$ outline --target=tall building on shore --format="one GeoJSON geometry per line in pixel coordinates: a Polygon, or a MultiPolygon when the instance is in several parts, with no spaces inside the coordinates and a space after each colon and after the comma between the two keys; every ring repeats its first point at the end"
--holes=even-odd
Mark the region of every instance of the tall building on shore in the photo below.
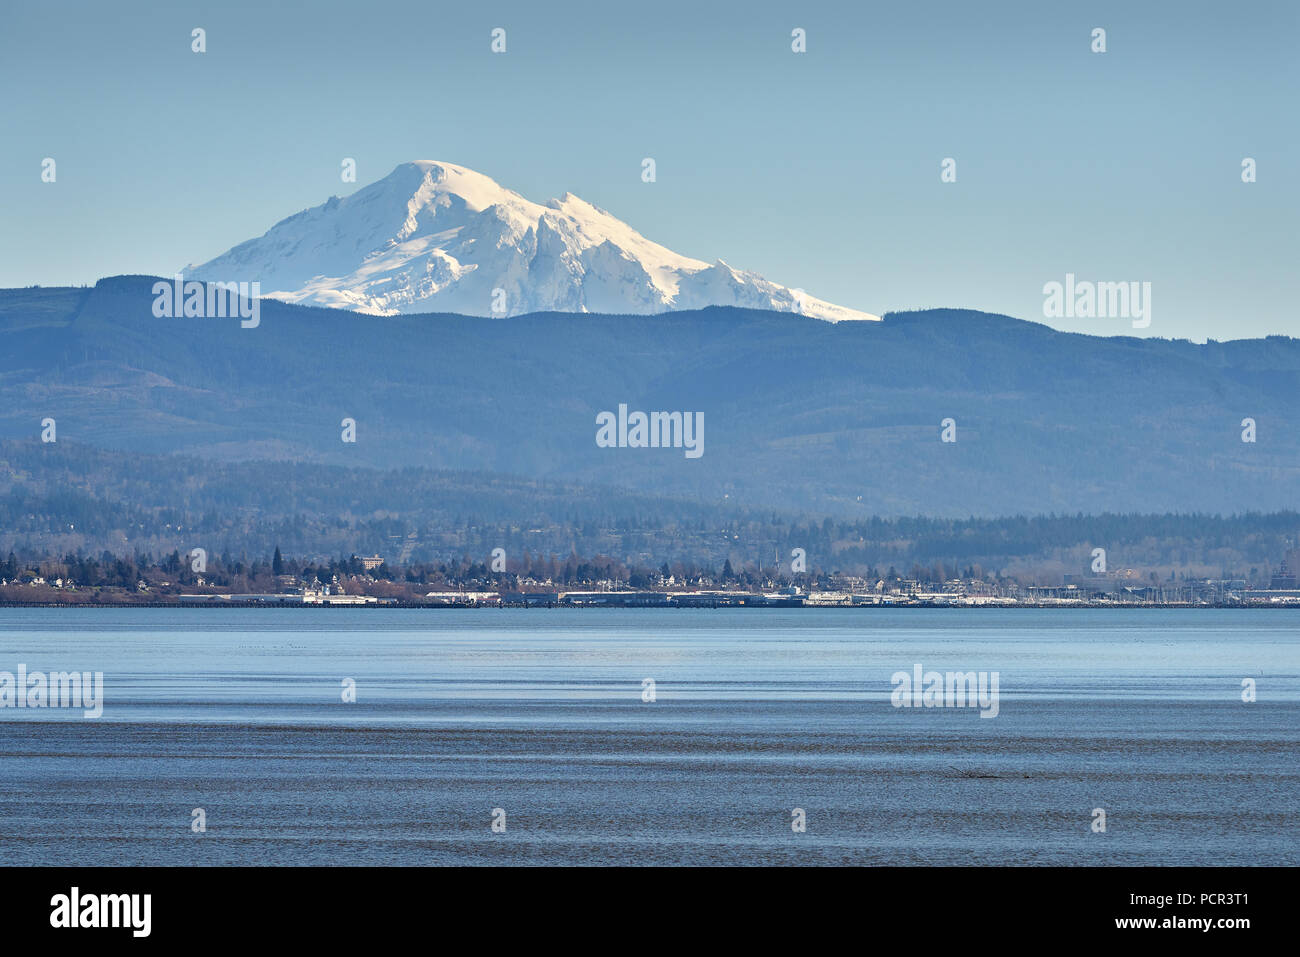
{"type": "Polygon", "coordinates": [[[1300,569],[1300,549],[1291,549],[1284,554],[1279,568],[1272,577],[1270,583],[1270,589],[1294,589],[1298,587],[1297,573],[1300,569]]]}

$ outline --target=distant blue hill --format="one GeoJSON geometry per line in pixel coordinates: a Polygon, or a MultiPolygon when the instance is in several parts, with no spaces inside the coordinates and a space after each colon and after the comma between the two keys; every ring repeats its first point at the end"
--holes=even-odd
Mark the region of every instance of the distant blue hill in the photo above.
{"type": "Polygon", "coordinates": [[[646,317],[546,314],[500,319],[425,314],[382,318],[262,301],[259,327],[242,330],[238,319],[154,318],[152,277],[115,277],[90,288],[0,289],[0,438],[39,440],[42,418],[56,418],[59,438],[105,448],[158,454],[179,451],[210,458],[288,460],[392,468],[416,465],[625,487],[646,494],[838,514],[995,515],[1056,512],[1204,511],[1224,513],[1292,508],[1300,504],[1300,340],[1282,337],[1211,344],[1070,334],[1008,317],[955,309],[893,314],[878,322],[832,324],[792,315],[720,307],[646,317]],[[704,455],[690,460],[681,449],[599,448],[596,415],[622,403],[634,410],[703,412],[704,455]],[[357,443],[340,441],[343,418],[357,420],[357,443]],[[1258,442],[1242,443],[1242,419],[1257,421],[1258,442]],[[943,419],[956,420],[956,443],[940,441],[943,419]]]}

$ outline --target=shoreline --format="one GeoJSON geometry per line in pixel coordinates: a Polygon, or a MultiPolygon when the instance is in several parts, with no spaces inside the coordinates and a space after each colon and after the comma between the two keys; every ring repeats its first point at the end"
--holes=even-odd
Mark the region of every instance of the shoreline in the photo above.
{"type": "Polygon", "coordinates": [[[1089,610],[1262,610],[1273,611],[1300,610],[1300,603],[1242,603],[1220,604],[1158,603],[1090,603],[1068,604],[1022,602],[1013,604],[893,603],[846,605],[703,603],[650,605],[642,604],[517,603],[507,604],[388,601],[384,603],[300,603],[249,601],[217,601],[195,602],[169,601],[139,602],[22,602],[0,601],[0,608],[102,609],[171,608],[210,609],[214,608],[316,610],[324,609],[409,610],[455,610],[562,609],[585,610],[615,609],[707,610],[744,609],[749,610],[834,610],[838,611],[887,610],[954,610],[977,611],[1004,610],[1055,610],[1066,611],[1089,610]]]}

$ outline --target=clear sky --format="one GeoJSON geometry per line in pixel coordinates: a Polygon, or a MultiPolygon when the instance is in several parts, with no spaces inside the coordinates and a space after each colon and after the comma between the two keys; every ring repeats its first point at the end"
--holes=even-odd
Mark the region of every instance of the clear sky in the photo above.
{"type": "Polygon", "coordinates": [[[1278,333],[1300,335],[1297,296],[1300,196],[1300,3],[1110,2],[743,2],[561,3],[317,2],[106,3],[7,3],[0,15],[0,286],[82,283],[126,272],[166,275],[262,233],[281,218],[384,176],[399,162],[429,158],[466,165],[539,202],[572,190],[679,253],[751,270],[824,299],[871,312],[938,306],[978,308],[1043,321],[1043,284],[1073,273],[1082,280],[1151,282],[1151,325],[1138,331],[1123,319],[1052,319],[1051,325],[1093,333],[1222,339],[1278,333]],[[358,160],[358,183],[339,181],[344,156],[358,160]],[[492,28],[506,28],[507,53],[489,51],[492,28]],[[207,30],[207,53],[191,53],[192,28],[207,30]],[[807,53],[791,53],[791,29],[807,31],[807,53]],[[641,182],[642,158],[656,158],[657,182],[641,182]],[[957,182],[939,181],[945,157],[957,160],[957,182]],[[1093,28],[1106,29],[1107,53],[1091,52],[1093,28]],[[57,160],[57,182],[40,181],[45,156],[57,160]],[[1245,156],[1257,161],[1257,183],[1240,180],[1245,156]]]}

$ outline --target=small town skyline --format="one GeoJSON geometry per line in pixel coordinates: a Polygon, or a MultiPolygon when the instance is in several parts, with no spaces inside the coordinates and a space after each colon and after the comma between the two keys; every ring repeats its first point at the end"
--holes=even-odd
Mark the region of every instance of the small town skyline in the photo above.
{"type": "Polygon", "coordinates": [[[693,562],[665,562],[659,567],[622,562],[605,556],[525,556],[511,564],[502,548],[479,562],[469,557],[433,562],[389,561],[379,554],[327,560],[285,557],[277,546],[272,556],[251,560],[207,555],[202,549],[155,558],[149,555],[19,559],[12,551],[0,564],[0,605],[154,604],[401,605],[413,606],[640,607],[925,607],[974,606],[1093,607],[1144,605],[1207,607],[1300,607],[1300,547],[1289,545],[1277,561],[1224,577],[1199,576],[1184,570],[1104,566],[1104,553],[1083,570],[1054,577],[1046,573],[987,571],[979,564],[911,563],[910,568],[827,569],[817,564],[808,569],[805,550],[793,549],[789,563],[774,555],[772,565],[725,560],[720,568],[693,562]]]}

